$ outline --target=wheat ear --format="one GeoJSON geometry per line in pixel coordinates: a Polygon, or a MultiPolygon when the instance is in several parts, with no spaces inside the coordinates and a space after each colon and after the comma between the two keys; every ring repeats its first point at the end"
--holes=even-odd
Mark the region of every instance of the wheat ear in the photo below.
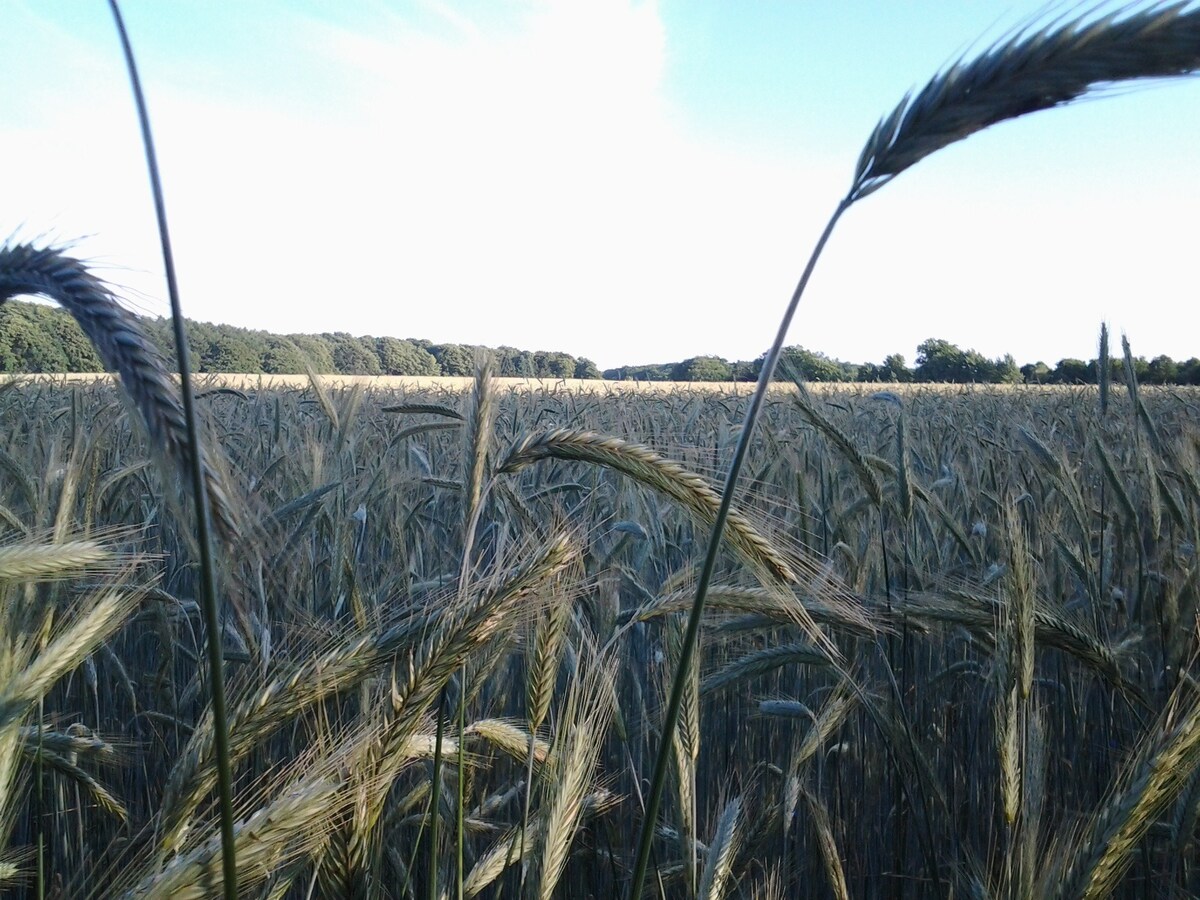
{"type": "Polygon", "coordinates": [[[540,830],[542,838],[538,863],[539,880],[535,895],[541,900],[550,900],[566,865],[569,851],[586,812],[586,803],[603,742],[603,737],[614,711],[614,695],[609,686],[615,677],[616,665],[612,659],[592,659],[581,669],[585,671],[572,686],[557,744],[554,749],[552,768],[546,783],[547,802],[540,830]]]}
{"type": "MultiPolygon", "coordinates": [[[[1190,778],[1200,765],[1200,702],[1189,696],[1183,709],[1169,709],[1142,747],[1124,779],[1123,789],[1116,792],[1094,819],[1085,840],[1077,851],[1060,883],[1057,896],[1064,899],[1094,900],[1111,895],[1130,864],[1134,850],[1158,819],[1184,791],[1190,778]]],[[[1180,696],[1178,692],[1171,705],[1176,706],[1180,696]]]]}
{"type": "MultiPolygon", "coordinates": [[[[267,878],[290,860],[312,851],[326,832],[344,802],[343,786],[338,780],[323,776],[304,780],[290,787],[278,798],[234,827],[239,887],[244,888],[267,878]]],[[[175,859],[161,871],[148,876],[123,896],[128,900],[150,900],[156,898],[179,900],[199,900],[219,895],[224,885],[221,861],[222,843],[220,835],[215,835],[190,853],[175,859]]]]}
{"type": "Polygon", "coordinates": [[[897,175],[938,150],[999,122],[1069,103],[1099,88],[1120,81],[1185,75],[1200,67],[1200,10],[1186,11],[1188,3],[1156,3],[1137,11],[1118,10],[1108,15],[1020,30],[972,60],[956,62],[932,78],[920,91],[906,95],[895,109],[880,121],[861,152],[849,198],[852,203],[881,187],[897,175]]]}
{"type": "Polygon", "coordinates": [[[107,566],[112,567],[114,556],[99,542],[87,540],[47,543],[26,541],[0,547],[0,580],[34,581],[57,578],[86,571],[102,570],[107,566]]]}
{"type": "Polygon", "coordinates": [[[715,833],[706,855],[706,860],[697,895],[701,900],[721,900],[733,883],[733,865],[739,850],[742,824],[743,820],[741,799],[735,797],[725,807],[718,821],[715,833]]]}
{"type": "MultiPolygon", "coordinates": [[[[21,294],[49,296],[71,314],[95,348],[106,368],[120,375],[122,385],[137,408],[154,444],[163,449],[186,483],[190,464],[184,412],[161,355],[145,334],[136,317],[120,304],[104,282],[90,273],[83,263],[53,248],[38,248],[26,243],[0,247],[0,304],[21,294]]],[[[238,535],[237,517],[216,469],[202,458],[205,487],[209,495],[214,519],[226,540],[238,535]]]]}
{"type": "MultiPolygon", "coordinates": [[[[722,498],[705,479],[643,445],[628,442],[616,437],[585,431],[559,429],[547,433],[528,436],[514,447],[498,469],[502,474],[515,472],[537,461],[549,458],[587,462],[613,469],[675,500],[707,526],[714,523],[722,498]]],[[[727,523],[730,544],[747,562],[765,568],[776,581],[794,584],[799,580],[788,560],[738,511],[730,510],[727,523]]]]}

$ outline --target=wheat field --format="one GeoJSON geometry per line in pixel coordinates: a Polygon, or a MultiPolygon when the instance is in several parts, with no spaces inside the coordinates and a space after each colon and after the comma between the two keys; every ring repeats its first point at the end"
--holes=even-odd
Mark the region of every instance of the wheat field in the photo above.
{"type": "Polygon", "coordinates": [[[1101,330],[1099,387],[1032,390],[770,386],[784,337],[819,255],[842,214],[927,156],[998,122],[1070,102],[1112,82],[1187,74],[1200,68],[1200,12],[1177,3],[1031,25],[937,75],[880,121],[797,286],[753,392],[499,382],[484,355],[468,385],[331,381],[205,382],[177,379],[111,289],[63,251],[21,243],[0,246],[0,299],[42,293],[71,312],[117,379],[9,378],[0,385],[0,881],[13,897],[234,898],[660,897],[665,898],[1170,898],[1200,895],[1200,713],[1197,544],[1200,539],[1200,391],[1141,388],[1125,342],[1127,383],[1111,383],[1107,329],[1101,330]]]}
{"type": "MultiPolygon", "coordinates": [[[[769,400],[709,606],[655,845],[653,877],[666,896],[1109,896],[1176,896],[1200,889],[1195,857],[1200,710],[1194,677],[1200,391],[1114,392],[1102,417],[1096,388],[1049,392],[913,390],[904,396],[848,388],[816,397],[796,392],[769,400]]],[[[337,388],[315,380],[305,388],[210,392],[199,400],[250,541],[227,543],[219,553],[239,823],[239,870],[249,896],[379,896],[480,895],[590,896],[624,889],[665,691],[708,518],[704,496],[731,444],[744,398],[717,394],[595,396],[507,389],[482,381],[468,394],[337,388]],[[435,784],[441,825],[431,839],[435,784]]],[[[41,849],[12,863],[20,885],[36,867],[68,896],[202,896],[214,870],[212,722],[205,701],[191,538],[172,509],[180,495],[173,472],[155,463],[114,386],[6,385],[0,401],[7,719],[6,815],[11,846],[41,849]]]]}

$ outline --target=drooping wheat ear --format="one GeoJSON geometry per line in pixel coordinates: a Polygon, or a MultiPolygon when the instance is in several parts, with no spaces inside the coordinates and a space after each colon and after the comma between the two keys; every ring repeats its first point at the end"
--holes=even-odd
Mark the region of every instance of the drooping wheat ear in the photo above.
{"type": "Polygon", "coordinates": [[[414,415],[436,415],[460,421],[464,420],[463,414],[454,408],[442,404],[432,403],[406,403],[381,407],[380,411],[386,413],[394,413],[414,415]]]}
{"type": "MultiPolygon", "coordinates": [[[[530,435],[517,444],[498,468],[499,473],[513,473],[539,460],[550,458],[587,462],[613,469],[675,500],[707,526],[712,526],[721,503],[720,496],[705,479],[643,445],[627,442],[619,438],[587,431],[560,429],[546,433],[530,435]]],[[[794,584],[799,580],[788,560],[739,511],[731,510],[726,525],[728,538],[732,546],[747,562],[763,567],[777,581],[794,584]]]]}
{"type": "Polygon", "coordinates": [[[497,718],[475,720],[465,728],[465,734],[470,738],[477,737],[489,743],[497,749],[509,755],[515,761],[524,762],[531,749],[533,761],[540,765],[546,761],[550,752],[550,746],[546,741],[527,731],[516,722],[497,718]]]}
{"type": "MultiPolygon", "coordinates": [[[[1144,702],[1141,689],[1124,675],[1123,663],[1127,649],[1124,645],[1111,646],[1057,612],[1035,606],[1034,615],[1034,635],[1036,644],[1052,647],[1069,654],[1105,677],[1112,685],[1140,702],[1144,702]]],[[[973,594],[966,590],[949,589],[943,595],[911,594],[905,600],[905,613],[915,621],[944,622],[963,626],[978,640],[987,645],[994,641],[994,629],[998,613],[994,599],[973,594]]]]}
{"type": "Polygon", "coordinates": [[[707,675],[699,687],[702,693],[706,695],[724,688],[774,671],[782,667],[800,664],[821,667],[829,666],[832,662],[827,655],[812,645],[803,643],[788,643],[757,650],[730,662],[717,671],[707,675]]]}
{"type": "MultiPolygon", "coordinates": [[[[498,879],[507,867],[520,862],[534,853],[535,849],[544,843],[544,820],[539,818],[531,821],[528,835],[524,835],[519,825],[503,832],[488,849],[478,856],[474,865],[463,882],[463,896],[468,898],[477,896],[498,879]]],[[[582,805],[584,818],[604,813],[617,802],[615,795],[600,787],[584,798],[582,805]]]]}
{"type": "Polygon", "coordinates": [[[813,759],[829,739],[841,726],[857,707],[858,699],[851,687],[851,683],[848,679],[839,682],[832,697],[824,706],[797,749],[791,764],[792,771],[798,776],[809,761],[813,759]]]}
{"type": "MultiPolygon", "coordinates": [[[[805,628],[805,623],[811,620],[821,625],[839,629],[864,637],[874,637],[885,623],[872,621],[861,610],[843,601],[837,594],[836,586],[817,584],[817,598],[782,594],[778,591],[734,585],[712,585],[707,596],[707,607],[712,611],[760,616],[773,622],[805,628]]],[[[619,621],[649,621],[656,617],[687,610],[692,598],[687,590],[660,594],[642,606],[619,616],[619,621]]]]}
{"type": "Polygon", "coordinates": [[[850,437],[817,409],[802,382],[795,380],[797,392],[794,398],[797,408],[805,419],[817,430],[825,436],[842,454],[859,479],[867,495],[876,507],[882,506],[883,498],[882,486],[875,471],[850,437]]]}
{"type": "Polygon", "coordinates": [[[955,62],[915,93],[910,93],[877,125],[860,155],[848,201],[852,202],[874,192],[904,170],[942,148],[999,122],[1069,103],[1100,87],[1125,80],[1186,75],[1200,67],[1200,10],[1187,10],[1187,2],[1154,3],[1139,11],[1118,10],[1099,17],[1086,16],[1063,24],[1060,20],[1045,26],[1021,29],[972,60],[955,62]]]}
{"type": "MultiPolygon", "coordinates": [[[[1139,391],[1135,363],[1130,344],[1126,335],[1122,335],[1123,367],[1127,388],[1133,404],[1137,423],[1144,428],[1151,445],[1158,454],[1163,455],[1165,450],[1165,446],[1156,424],[1151,416],[1139,391]]],[[[1140,434],[1135,430],[1135,444],[1140,445],[1140,434]]]]}
{"type": "MultiPolygon", "coordinates": [[[[384,630],[344,642],[282,674],[238,701],[230,713],[231,758],[235,763],[298,714],[339,691],[346,691],[362,682],[398,653],[445,634],[464,642],[460,663],[477,642],[482,642],[510,608],[564,568],[573,556],[570,544],[562,537],[549,541],[531,560],[469,600],[464,609],[450,608],[437,615],[405,619],[384,630]]],[[[165,852],[178,850],[187,834],[191,815],[216,783],[213,725],[211,712],[204,715],[170,775],[160,806],[160,843],[165,852]]],[[[407,733],[398,736],[397,747],[402,749],[407,733]]]]}
{"type": "Polygon", "coordinates": [[[94,777],[78,765],[70,756],[39,747],[34,743],[26,742],[22,747],[22,756],[31,765],[41,765],[48,771],[53,771],[74,783],[76,787],[82,789],[98,807],[124,823],[129,823],[129,812],[125,805],[94,777]]]}
{"type": "MultiPolygon", "coordinates": [[[[105,283],[87,270],[83,263],[53,248],[38,248],[26,243],[0,247],[0,304],[18,295],[47,295],[71,314],[95,348],[107,370],[119,374],[123,387],[140,413],[152,441],[163,450],[188,484],[190,460],[183,408],[162,357],[146,335],[134,315],[121,306],[105,283]]],[[[205,485],[210,497],[213,518],[225,539],[233,539],[239,533],[237,518],[221,479],[208,460],[202,459],[205,485]]]]}

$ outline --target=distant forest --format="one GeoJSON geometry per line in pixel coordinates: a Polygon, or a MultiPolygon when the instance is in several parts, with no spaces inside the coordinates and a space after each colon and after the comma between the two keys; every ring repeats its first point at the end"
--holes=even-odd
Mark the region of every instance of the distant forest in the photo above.
{"type": "MultiPolygon", "coordinates": [[[[187,329],[193,369],[207,373],[300,374],[308,367],[320,374],[466,376],[474,374],[476,346],[336,333],[284,335],[188,320],[187,329]]],[[[911,368],[901,354],[888,355],[881,363],[848,363],[797,346],[785,349],[783,362],[807,381],[880,382],[1096,384],[1097,360],[1062,359],[1052,366],[1040,361],[1019,366],[1010,354],[996,360],[933,337],[919,345],[915,363],[911,368]]],[[[12,301],[0,307],[0,373],[99,372],[104,368],[73,319],[57,306],[12,301]]],[[[556,351],[531,351],[502,346],[490,349],[500,376],[657,381],[755,381],[763,360],[730,361],[714,356],[699,356],[676,362],[619,367],[601,372],[591,360],[556,351]]],[[[1149,359],[1134,357],[1134,370],[1140,383],[1200,385],[1200,358],[1177,361],[1162,355],[1149,359]]],[[[147,318],[142,320],[149,335],[166,354],[173,345],[169,320],[147,318]]],[[[1113,359],[1114,377],[1122,377],[1124,360],[1113,359]]]]}

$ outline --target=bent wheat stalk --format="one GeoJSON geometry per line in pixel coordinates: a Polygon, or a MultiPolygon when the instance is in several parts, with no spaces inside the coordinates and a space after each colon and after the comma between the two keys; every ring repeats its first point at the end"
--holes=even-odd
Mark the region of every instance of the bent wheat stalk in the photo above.
{"type": "Polygon", "coordinates": [[[938,150],[999,122],[1071,102],[1102,86],[1122,81],[1189,74],[1200,68],[1200,10],[1187,11],[1189,3],[1155,3],[1142,10],[1116,12],[1099,17],[1088,14],[1068,22],[1022,29],[970,61],[954,63],[914,94],[907,94],[892,112],[880,121],[861,152],[850,189],[835,209],[812,252],[782,318],[774,342],[766,353],[731,461],[701,572],[668,705],[643,819],[630,890],[631,900],[640,900],[686,678],[697,640],[704,603],[740,472],[792,320],[816,263],[841,216],[857,201],[880,189],[897,175],[938,150]]]}
{"type": "MultiPolygon", "coordinates": [[[[123,387],[140,414],[152,443],[163,451],[185,481],[189,476],[191,460],[183,408],[162,356],[144,332],[136,317],[122,306],[105,283],[90,272],[83,263],[54,248],[18,244],[0,247],[0,304],[20,295],[43,295],[55,301],[76,320],[108,370],[119,375],[123,387]]],[[[237,517],[221,479],[202,451],[200,459],[204,481],[215,521],[223,537],[233,539],[238,533],[237,517]]]]}
{"type": "MultiPolygon", "coordinates": [[[[705,479],[643,445],[628,442],[616,437],[585,431],[558,429],[547,433],[528,436],[515,446],[497,470],[501,473],[513,473],[539,460],[549,458],[588,462],[615,470],[662,494],[671,497],[707,526],[713,523],[721,506],[721,497],[705,479]]],[[[726,515],[730,544],[747,562],[765,568],[777,582],[792,584],[800,581],[791,565],[769,541],[738,510],[729,510],[726,515]]]]}

